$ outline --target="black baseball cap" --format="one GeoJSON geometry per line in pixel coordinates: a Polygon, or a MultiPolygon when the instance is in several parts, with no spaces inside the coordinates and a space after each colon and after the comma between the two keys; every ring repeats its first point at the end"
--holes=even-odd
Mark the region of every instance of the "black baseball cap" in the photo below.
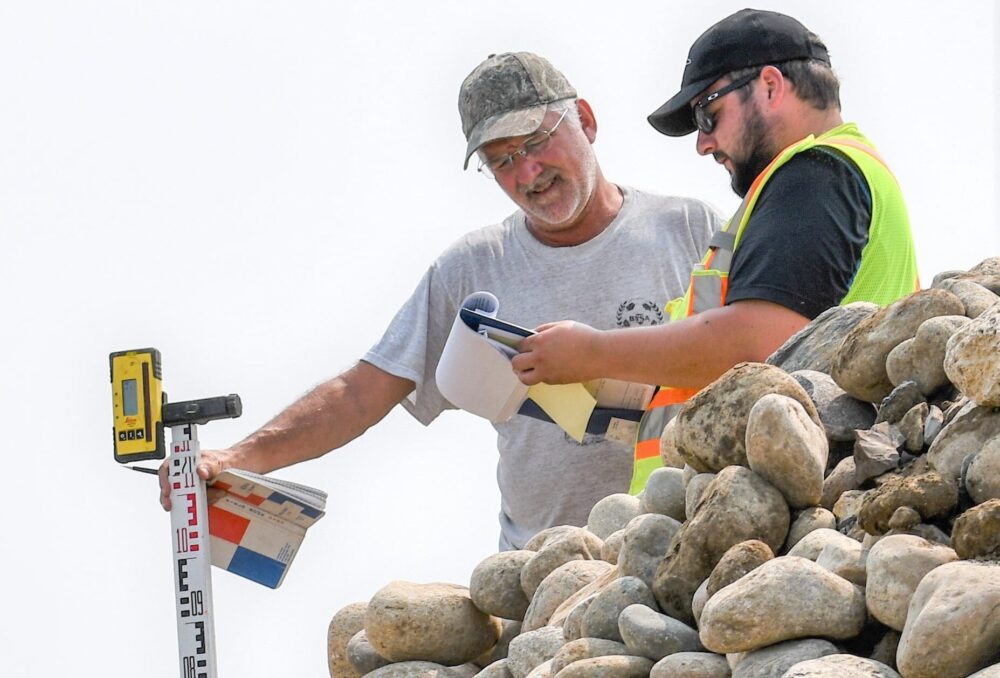
{"type": "Polygon", "coordinates": [[[711,27],[696,40],[689,51],[680,91],[650,115],[647,120],[658,131],[669,136],[683,136],[695,131],[696,127],[690,107],[691,100],[714,82],[728,73],[753,66],[773,64],[796,59],[813,58],[831,64],[825,45],[801,23],[792,17],[772,11],[744,9],[722,20],[711,27]]]}

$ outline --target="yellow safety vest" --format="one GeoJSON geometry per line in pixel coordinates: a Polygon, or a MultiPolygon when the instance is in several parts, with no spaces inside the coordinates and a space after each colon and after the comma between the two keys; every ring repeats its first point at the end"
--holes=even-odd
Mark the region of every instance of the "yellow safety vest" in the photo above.
{"type": "MultiPolygon", "coordinates": [[[[871,143],[858,131],[855,124],[847,122],[817,137],[812,135],[786,148],[757,176],[736,213],[712,239],[708,251],[692,272],[690,285],[685,295],[666,303],[671,323],[707,310],[724,306],[728,289],[728,277],[733,255],[740,242],[755,205],[764,187],[775,171],[800,152],[819,146],[831,147],[850,158],[860,170],[871,194],[872,210],[867,243],[862,251],[860,266],[841,305],[857,301],[868,301],[884,306],[919,289],[918,275],[908,216],[898,183],[871,143]]],[[[640,423],[635,448],[633,476],[629,492],[636,495],[644,488],[650,474],[662,465],[659,448],[660,436],[669,421],[698,389],[684,389],[662,386],[651,401],[640,423]]]]}

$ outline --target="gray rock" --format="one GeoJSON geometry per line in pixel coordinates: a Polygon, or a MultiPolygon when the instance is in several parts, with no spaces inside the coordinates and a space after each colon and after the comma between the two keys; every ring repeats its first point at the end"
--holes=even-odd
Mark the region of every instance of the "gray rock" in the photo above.
{"type": "Polygon", "coordinates": [[[584,637],[582,625],[585,614],[596,597],[598,593],[593,594],[582,600],[576,605],[568,615],[563,625],[563,634],[565,639],[569,641],[579,639],[584,637]]]}
{"type": "Polygon", "coordinates": [[[526,678],[552,678],[554,674],[551,669],[552,660],[548,660],[537,666],[528,674],[526,678]]]}
{"type": "Polygon", "coordinates": [[[922,518],[916,510],[908,506],[901,506],[894,511],[892,516],[889,521],[889,526],[890,530],[908,530],[913,528],[920,524],[922,518]]]}
{"type": "Polygon", "coordinates": [[[855,458],[851,456],[841,460],[824,480],[820,504],[823,508],[832,509],[843,493],[858,489],[861,484],[857,479],[855,458]]]}
{"type": "Polygon", "coordinates": [[[578,560],[565,563],[551,572],[538,587],[524,618],[521,632],[534,630],[545,625],[558,606],[576,592],[614,567],[603,560],[578,560]]]}
{"type": "Polygon", "coordinates": [[[589,514],[587,529],[597,536],[602,540],[617,530],[623,529],[630,520],[641,513],[640,501],[637,497],[624,493],[619,493],[607,496],[596,503],[589,514]]]}
{"type": "Polygon", "coordinates": [[[964,475],[964,486],[970,497],[977,504],[993,499],[1000,499],[1000,435],[987,441],[979,452],[973,456],[964,475]]]}
{"type": "Polygon", "coordinates": [[[491,664],[484,668],[480,673],[476,674],[478,678],[513,678],[513,675],[510,671],[507,665],[507,659],[505,658],[491,664]]]}
{"type": "Polygon", "coordinates": [[[797,509],[815,505],[820,502],[828,453],[828,442],[822,426],[815,423],[800,404],[792,398],[778,394],[769,394],[760,398],[751,408],[746,427],[746,451],[749,467],[779,490],[791,508],[797,509]]]}
{"type": "Polygon", "coordinates": [[[625,530],[624,528],[609,535],[604,541],[601,549],[600,558],[605,561],[613,565],[617,564],[619,555],[624,541],[625,530]]]}
{"type": "Polygon", "coordinates": [[[472,661],[497,643],[501,630],[500,620],[477,609],[472,601],[467,588],[451,584],[418,584],[396,580],[381,588],[369,602],[365,615],[365,628],[368,640],[378,654],[394,662],[412,660],[425,660],[447,665],[457,665],[472,661]]]}
{"type": "Polygon", "coordinates": [[[728,678],[731,674],[730,669],[725,657],[714,653],[704,652],[680,652],[667,656],[656,663],[650,673],[648,678],[728,678]]]}
{"type": "Polygon", "coordinates": [[[924,438],[925,424],[931,407],[925,402],[914,406],[903,416],[898,425],[899,432],[903,435],[905,449],[914,454],[920,454],[924,444],[924,438]]]}
{"type": "Polygon", "coordinates": [[[866,602],[868,610],[873,617],[890,628],[900,631],[904,628],[908,608],[914,592],[924,576],[938,566],[957,560],[958,556],[951,548],[933,544],[918,536],[898,534],[885,536],[872,546],[867,558],[868,580],[866,586],[866,602]]]}
{"type": "Polygon", "coordinates": [[[944,368],[949,378],[967,396],[981,406],[990,407],[1000,407],[1000,361],[996,360],[1000,352],[1000,305],[996,305],[986,311],[953,334],[947,344],[944,368]]]}
{"type": "MultiPolygon", "coordinates": [[[[390,664],[369,673],[364,674],[365,678],[461,678],[469,674],[461,671],[459,666],[452,668],[436,663],[424,661],[408,661],[390,664]]],[[[484,676],[480,672],[477,676],[484,676]]]]}
{"type": "Polygon", "coordinates": [[[696,590],[691,603],[696,628],[700,621],[701,613],[709,597],[708,592],[708,587],[710,578],[706,578],[699,586],[696,590]]]}
{"type": "Polygon", "coordinates": [[[821,528],[808,533],[786,555],[805,558],[814,561],[818,559],[823,551],[831,544],[839,544],[848,549],[852,548],[851,543],[857,543],[856,541],[834,529],[821,528]]]}
{"type": "Polygon", "coordinates": [[[551,668],[554,675],[567,666],[577,661],[603,656],[621,655],[626,656],[632,655],[628,648],[621,642],[598,638],[581,638],[566,643],[556,654],[552,660],[551,668]]]}
{"type": "Polygon", "coordinates": [[[929,572],[921,581],[913,595],[897,653],[898,670],[908,678],[956,678],[968,675],[993,663],[1000,640],[1000,616],[995,613],[1000,604],[1000,564],[958,561],[942,565],[929,572]]]}
{"type": "Polygon", "coordinates": [[[816,564],[833,573],[859,586],[865,586],[866,580],[866,560],[867,552],[863,550],[861,542],[849,538],[848,540],[839,540],[826,545],[815,560],[816,564]]]}
{"type": "Polygon", "coordinates": [[[624,642],[631,653],[657,661],[670,654],[685,651],[702,651],[703,649],[696,630],[675,619],[659,613],[644,605],[636,604],[625,608],[621,613],[618,620],[619,629],[624,642]]]}
{"type": "Polygon", "coordinates": [[[622,576],[634,576],[642,580],[647,586],[651,587],[658,565],[663,559],[675,534],[680,530],[682,524],[666,515],[654,514],[644,514],[632,519],[625,528],[623,542],[618,558],[618,568],[622,576]]]}
{"type": "Polygon", "coordinates": [[[356,676],[363,676],[391,663],[391,662],[379,654],[368,640],[365,630],[361,630],[356,633],[346,645],[346,661],[356,676]]]}
{"type": "Polygon", "coordinates": [[[732,545],[751,539],[760,539],[774,551],[780,547],[787,535],[790,518],[788,508],[780,492],[753,471],[740,466],[730,466],[720,471],[705,492],[693,517],[686,522],[674,540],[655,577],[653,590],[662,611],[686,623],[693,622],[691,600],[697,588],[732,545]]]}
{"type": "Polygon", "coordinates": [[[958,487],[956,481],[935,471],[923,473],[907,477],[901,476],[890,476],[881,486],[865,494],[857,514],[858,524],[868,534],[883,534],[890,528],[889,523],[895,511],[902,506],[907,506],[917,511],[926,521],[947,516],[958,503],[958,487]]]}
{"type": "Polygon", "coordinates": [[[552,659],[565,643],[561,629],[557,627],[543,627],[536,630],[523,633],[512,640],[509,646],[507,661],[507,667],[515,678],[526,678],[531,671],[541,664],[552,659]]]}
{"type": "Polygon", "coordinates": [[[786,640],[819,636],[834,639],[854,638],[862,629],[866,618],[864,590],[806,559],[792,556],[782,556],[769,561],[711,597],[702,612],[700,638],[707,649],[720,653],[753,651],[786,640]]]}
{"type": "Polygon", "coordinates": [[[843,306],[836,306],[826,310],[801,330],[788,339],[777,351],[767,358],[766,363],[782,368],[787,372],[810,370],[829,374],[836,354],[848,333],[859,323],[880,309],[876,304],[865,302],[856,302],[843,306]]]}
{"type": "Polygon", "coordinates": [[[682,468],[686,464],[677,449],[674,436],[675,432],[675,421],[672,417],[665,426],[660,438],[660,457],[664,467],[669,468],[682,468]]]}
{"type": "Polygon", "coordinates": [[[521,622],[513,620],[503,619],[501,635],[494,647],[490,649],[475,659],[473,663],[480,667],[485,667],[493,664],[507,657],[510,641],[521,633],[521,622]]]}
{"type": "Polygon", "coordinates": [[[651,608],[656,608],[656,602],[648,586],[638,577],[623,577],[613,581],[598,594],[589,606],[583,617],[581,627],[582,637],[602,638],[622,642],[623,638],[618,627],[618,617],[625,608],[633,604],[641,604],[651,608]]]}
{"type": "Polygon", "coordinates": [[[858,483],[863,483],[890,470],[898,468],[900,459],[898,449],[905,441],[904,437],[897,429],[884,421],[867,431],[858,431],[854,448],[855,476],[858,483]]]}
{"type": "Polygon", "coordinates": [[[679,468],[665,467],[654,470],[649,477],[641,498],[641,510],[646,513],[656,513],[668,516],[683,523],[686,515],[685,510],[686,490],[683,480],[683,471],[679,468]]]}
{"type": "Polygon", "coordinates": [[[846,337],[834,360],[830,374],[840,387],[856,398],[872,403],[879,402],[891,392],[893,385],[888,376],[885,365],[889,352],[904,341],[913,337],[921,323],[932,317],[947,315],[960,315],[964,313],[964,307],[959,299],[949,292],[931,289],[917,292],[882,309],[857,324],[846,337]]]}
{"type": "Polygon", "coordinates": [[[507,619],[518,620],[522,619],[530,603],[521,586],[520,576],[523,566],[536,555],[534,551],[522,550],[500,552],[487,557],[474,568],[470,581],[470,596],[476,607],[486,613],[507,619]]]}
{"type": "Polygon", "coordinates": [[[941,409],[935,405],[930,406],[924,426],[923,443],[927,446],[931,445],[944,426],[944,415],[941,409]]]}
{"type": "Polygon", "coordinates": [[[327,644],[329,672],[331,676],[348,676],[351,669],[347,659],[347,645],[353,636],[364,628],[364,615],[368,603],[357,602],[348,605],[337,612],[332,619],[328,627],[328,640],[327,644]]]}
{"type": "Polygon", "coordinates": [[[705,490],[715,478],[716,474],[712,473],[699,473],[691,478],[686,487],[686,505],[685,512],[688,519],[694,516],[699,503],[705,490]]]}
{"type": "Polygon", "coordinates": [[[926,401],[915,381],[904,381],[894,387],[890,393],[881,401],[876,419],[876,425],[883,422],[896,423],[914,406],[926,401]]]}
{"type": "Polygon", "coordinates": [[[899,674],[889,666],[873,660],[846,654],[833,654],[821,658],[808,660],[794,665],[781,678],[901,678],[899,674]]]}
{"type": "Polygon", "coordinates": [[[863,500],[870,491],[851,490],[843,493],[834,505],[832,511],[837,519],[839,530],[845,530],[845,524],[849,524],[849,521],[855,519],[862,505],[863,500]]]}
{"type": "Polygon", "coordinates": [[[748,540],[735,545],[728,549],[713,570],[709,578],[706,590],[708,597],[714,595],[717,591],[734,582],[765,562],[774,558],[774,553],[768,545],[758,540],[748,540]]]}
{"type": "Polygon", "coordinates": [[[799,370],[791,375],[805,390],[815,404],[827,436],[831,442],[853,442],[855,438],[855,430],[864,430],[869,428],[875,423],[876,411],[872,404],[855,399],[838,386],[827,373],[808,370],[799,370]]]}
{"type": "Polygon", "coordinates": [[[1000,301],[1000,297],[983,286],[971,280],[955,279],[943,280],[938,287],[954,294],[962,301],[966,309],[965,315],[969,318],[977,318],[1000,301]]]}
{"type": "Polygon", "coordinates": [[[603,656],[578,661],[570,664],[552,678],[647,678],[654,662],[645,658],[633,656],[603,656]]]}
{"type": "Polygon", "coordinates": [[[950,382],[943,366],[946,346],[949,339],[956,331],[969,322],[969,317],[953,315],[930,318],[920,325],[914,338],[903,342],[891,351],[887,357],[886,370],[891,382],[897,386],[911,380],[923,395],[929,396],[950,382]]]}
{"type": "Polygon", "coordinates": [[[740,363],[729,370],[690,399],[677,416],[675,437],[678,450],[688,464],[700,472],[715,472],[731,465],[747,466],[745,445],[747,423],[751,408],[764,395],[775,393],[788,396],[800,402],[808,415],[818,426],[822,426],[815,405],[797,381],[779,368],[759,363],[740,363]]]}
{"type": "Polygon", "coordinates": [[[529,598],[533,596],[538,586],[545,577],[558,567],[572,560],[599,560],[603,544],[601,539],[588,530],[577,527],[572,527],[554,534],[542,542],[534,556],[523,565],[520,575],[521,588],[529,598]]]}
{"type": "Polygon", "coordinates": [[[1000,410],[979,406],[974,406],[959,413],[942,429],[928,449],[927,456],[932,466],[944,475],[956,480],[960,477],[962,464],[966,456],[980,451],[990,439],[1000,436],[1000,410]]]}
{"type": "Polygon", "coordinates": [[[996,560],[1000,555],[1000,499],[991,499],[970,509],[959,516],[955,522],[952,532],[952,543],[958,556],[963,559],[987,558],[996,560]]]}
{"type": "Polygon", "coordinates": [[[797,640],[789,640],[756,650],[745,654],[733,672],[733,678],[781,678],[789,668],[800,662],[838,653],[837,647],[829,641],[817,638],[808,638],[797,640]]]}
{"type": "Polygon", "coordinates": [[[827,509],[820,507],[810,507],[798,512],[792,523],[782,551],[786,553],[792,549],[801,539],[811,532],[823,528],[835,530],[837,521],[833,513],[827,509]]]}

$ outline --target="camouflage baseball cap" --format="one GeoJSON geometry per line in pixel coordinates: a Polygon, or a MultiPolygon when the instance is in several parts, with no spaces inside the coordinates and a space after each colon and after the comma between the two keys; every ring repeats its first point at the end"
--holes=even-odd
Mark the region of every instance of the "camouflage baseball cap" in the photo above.
{"type": "Polygon", "coordinates": [[[518,52],[491,55],[474,69],[463,82],[459,94],[459,108],[463,131],[468,142],[463,168],[468,168],[469,159],[480,147],[494,140],[531,134],[540,127],[549,103],[577,96],[576,92],[564,76],[545,59],[532,53],[518,52]]]}

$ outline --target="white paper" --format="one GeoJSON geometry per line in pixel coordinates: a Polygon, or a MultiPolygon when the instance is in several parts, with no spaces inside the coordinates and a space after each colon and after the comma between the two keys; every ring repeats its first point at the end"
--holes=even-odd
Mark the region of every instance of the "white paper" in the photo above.
{"type": "MultiPolygon", "coordinates": [[[[520,382],[511,368],[510,359],[498,345],[472,329],[457,314],[436,371],[436,382],[441,393],[455,406],[487,419],[494,423],[504,423],[517,412],[527,396],[528,387],[520,382]]],[[[463,302],[462,307],[495,317],[500,304],[495,296],[487,292],[479,292],[470,296],[463,302]]]]}

